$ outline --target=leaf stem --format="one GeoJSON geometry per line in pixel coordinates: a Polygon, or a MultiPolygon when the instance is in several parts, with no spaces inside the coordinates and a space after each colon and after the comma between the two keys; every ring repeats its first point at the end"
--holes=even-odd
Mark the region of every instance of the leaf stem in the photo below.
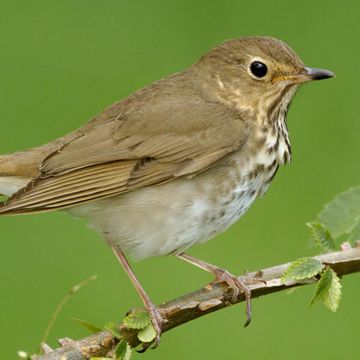
{"type": "MultiPolygon", "coordinates": [[[[92,275],[92,276],[76,284],[70,288],[70,289],[60,301],[57,305],[52,315],[43,335],[41,340],[41,344],[46,343],[48,339],[50,333],[59,315],[63,308],[69,300],[73,297],[75,293],[88,284],[93,281],[97,279],[97,275],[92,275]]],[[[39,352],[41,351],[39,348],[39,352]]]]}

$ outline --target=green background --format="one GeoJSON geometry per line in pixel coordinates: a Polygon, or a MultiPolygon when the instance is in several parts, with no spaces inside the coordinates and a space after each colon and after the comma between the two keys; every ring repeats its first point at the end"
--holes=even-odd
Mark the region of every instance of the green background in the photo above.
{"type": "MultiPolygon", "coordinates": [[[[299,91],[289,113],[289,125],[294,153],[292,165],[280,170],[265,198],[257,202],[243,219],[214,241],[191,249],[190,253],[238,273],[277,264],[317,252],[310,244],[305,222],[314,219],[324,204],[339,192],[360,183],[360,125],[359,104],[360,6],[358,1],[223,1],[158,1],[84,0],[40,1],[0,0],[0,152],[5,153],[39,145],[79,127],[104,107],[149,83],[188,66],[211,47],[226,39],[253,34],[272,35],[289,43],[308,66],[328,68],[338,74],[335,79],[306,85],[299,91]]],[[[17,350],[35,351],[56,304],[71,286],[93,274],[97,274],[99,279],[77,293],[66,306],[56,322],[49,343],[54,346],[57,337],[79,338],[87,333],[70,319],[76,317],[100,325],[112,320],[120,320],[128,308],[140,304],[137,295],[110,250],[100,238],[80,221],[62,213],[0,218],[0,334],[2,359],[15,359],[17,350]]],[[[237,358],[256,359],[354,358],[358,356],[359,300],[360,292],[359,275],[352,275],[343,279],[344,295],[339,311],[335,315],[320,305],[307,309],[314,287],[303,288],[290,295],[280,293],[253,300],[254,318],[250,328],[243,329],[244,309],[243,304],[212,314],[165,334],[158,349],[133,358],[162,359],[237,358]]],[[[166,301],[202,286],[211,279],[207,274],[172,257],[151,259],[135,264],[136,273],[155,302],[166,301]]]]}

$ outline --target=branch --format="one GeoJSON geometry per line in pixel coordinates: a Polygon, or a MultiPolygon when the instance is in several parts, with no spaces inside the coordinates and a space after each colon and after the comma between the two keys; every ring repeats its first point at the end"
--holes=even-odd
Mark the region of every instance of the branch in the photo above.
{"type": "MultiPolygon", "coordinates": [[[[232,302],[231,297],[231,293],[225,284],[219,283],[214,284],[209,284],[202,288],[181,297],[158,306],[160,312],[165,321],[162,332],[166,332],[187,322],[245,300],[244,293],[240,294],[236,302],[232,302]]],[[[73,341],[69,339],[59,341],[62,346],[56,350],[52,350],[47,347],[46,354],[34,357],[37,360],[86,360],[92,357],[104,356],[114,349],[118,340],[108,331],[105,330],[77,341],[73,341]]],[[[248,286],[252,294],[252,298],[254,298],[295,287],[314,283],[318,280],[315,278],[302,281],[291,281],[283,283],[281,280],[282,275],[290,263],[287,263],[247,274],[247,276],[261,280],[248,286]]],[[[351,273],[360,272],[360,246],[354,248],[348,248],[341,251],[324,254],[314,257],[329,266],[340,276],[346,275],[351,273]]],[[[123,324],[119,324],[120,333],[128,341],[131,346],[139,345],[136,330],[126,328],[123,324]]]]}

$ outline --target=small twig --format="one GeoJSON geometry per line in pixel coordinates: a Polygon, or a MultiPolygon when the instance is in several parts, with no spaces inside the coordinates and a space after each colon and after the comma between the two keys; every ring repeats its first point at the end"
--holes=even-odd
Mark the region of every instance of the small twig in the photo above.
{"type": "Polygon", "coordinates": [[[41,341],[42,347],[42,348],[46,347],[46,344],[50,333],[59,314],[65,305],[71,298],[75,293],[88,284],[88,283],[97,279],[97,275],[94,275],[90,277],[71,287],[71,288],[60,301],[57,305],[46,328],[41,341]]]}
{"type": "MultiPolygon", "coordinates": [[[[161,305],[158,308],[165,321],[163,328],[163,333],[187,322],[234,304],[245,300],[244,293],[240,294],[236,302],[232,302],[232,294],[224,284],[209,284],[203,288],[161,305]]],[[[98,333],[79,340],[41,356],[36,357],[36,360],[87,360],[94,356],[104,356],[116,346],[118,340],[108,331],[102,331],[98,333]]],[[[289,263],[284,264],[261,270],[246,275],[257,278],[262,281],[249,285],[253,298],[259,297],[265,295],[295,287],[313,283],[317,281],[316,278],[304,281],[291,281],[283,283],[281,280],[282,275],[289,265],[289,263]]],[[[360,247],[339,251],[314,257],[334,269],[339,276],[357,272],[360,272],[360,247]]],[[[131,346],[135,346],[139,344],[136,331],[126,328],[123,324],[119,324],[119,328],[122,335],[130,344],[131,346]]]]}

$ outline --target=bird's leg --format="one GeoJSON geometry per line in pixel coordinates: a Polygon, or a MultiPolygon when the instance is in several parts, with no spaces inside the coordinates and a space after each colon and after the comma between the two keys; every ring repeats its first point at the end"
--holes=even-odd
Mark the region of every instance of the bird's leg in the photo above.
{"type": "Polygon", "coordinates": [[[114,253],[129,277],[140,297],[143,302],[146,309],[149,313],[151,322],[156,332],[155,347],[159,344],[162,328],[163,319],[156,307],[152,302],[140,283],[130,265],[121,249],[114,245],[112,247],[114,253]]]}
{"type": "Polygon", "coordinates": [[[184,253],[181,253],[176,255],[180,259],[181,259],[215,275],[216,278],[215,281],[224,282],[232,289],[233,293],[233,301],[237,301],[236,300],[241,290],[244,293],[246,301],[246,311],[247,319],[244,325],[245,327],[249,325],[251,321],[252,310],[251,307],[251,293],[249,289],[243,281],[237,277],[228,272],[228,271],[189,255],[184,253]]]}

